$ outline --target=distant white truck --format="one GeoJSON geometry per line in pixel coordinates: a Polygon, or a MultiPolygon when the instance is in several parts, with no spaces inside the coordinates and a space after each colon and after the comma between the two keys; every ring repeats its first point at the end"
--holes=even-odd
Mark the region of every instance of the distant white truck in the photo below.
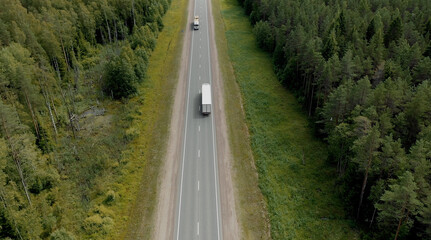
{"type": "Polygon", "coordinates": [[[198,30],[199,28],[199,16],[195,16],[194,18],[194,22],[193,27],[194,25],[194,30],[198,30]]]}
{"type": "Polygon", "coordinates": [[[206,83],[202,84],[202,114],[207,115],[211,113],[211,103],[212,105],[211,98],[211,87],[209,83],[206,83]]]}

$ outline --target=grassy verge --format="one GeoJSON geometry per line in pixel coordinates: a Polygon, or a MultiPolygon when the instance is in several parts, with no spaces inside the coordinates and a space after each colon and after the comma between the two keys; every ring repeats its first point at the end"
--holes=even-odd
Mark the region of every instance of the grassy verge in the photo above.
{"type": "MultiPolygon", "coordinates": [[[[326,145],[313,137],[312,132],[308,125],[308,120],[293,95],[282,88],[273,72],[270,56],[257,48],[250,24],[242,9],[235,0],[214,0],[215,4],[216,26],[218,35],[225,35],[217,39],[220,55],[221,63],[231,61],[233,66],[233,71],[227,66],[221,65],[226,87],[226,104],[231,145],[235,160],[234,165],[236,172],[253,171],[248,167],[244,167],[252,157],[247,155],[248,147],[240,140],[249,134],[251,147],[259,176],[258,184],[266,200],[271,228],[271,238],[276,239],[359,239],[358,233],[352,227],[352,223],[343,211],[341,201],[333,191],[335,184],[335,171],[324,163],[327,155],[326,145]],[[240,97],[235,94],[235,87],[234,78],[239,86],[245,111],[245,118],[248,128],[248,133],[241,125],[240,107],[235,102],[240,97]],[[228,59],[223,53],[225,43],[222,37],[226,37],[228,59]],[[217,21],[217,16],[221,12],[222,21],[217,21]]],[[[243,208],[250,205],[262,207],[253,190],[251,192],[238,190],[241,223],[246,239],[257,234],[265,235],[265,224],[261,219],[251,218],[256,208],[249,210],[243,208]]],[[[254,189],[246,179],[235,173],[238,189],[244,186],[248,189],[254,189]]]]}
{"type": "Polygon", "coordinates": [[[234,186],[237,214],[239,218],[242,239],[269,239],[269,219],[266,208],[266,203],[262,194],[258,186],[258,178],[254,161],[251,149],[247,126],[245,123],[245,117],[241,102],[241,95],[235,79],[234,71],[230,62],[228,51],[228,46],[225,34],[224,22],[221,13],[220,4],[219,0],[212,0],[215,31],[215,35],[221,72],[224,83],[225,108],[227,119],[230,146],[232,155],[233,174],[234,186]]]}
{"type": "Polygon", "coordinates": [[[174,91],[177,82],[183,36],[183,32],[187,15],[187,0],[172,1],[170,8],[164,17],[163,22],[165,26],[163,30],[158,36],[156,48],[150,58],[146,81],[139,89],[140,95],[132,99],[127,104],[130,109],[129,116],[133,121],[127,133],[136,137],[130,145],[129,150],[123,152],[123,162],[126,166],[123,169],[122,177],[113,188],[118,193],[119,199],[112,208],[115,225],[109,237],[111,239],[149,239],[152,227],[152,220],[156,205],[158,176],[163,156],[165,152],[171,114],[174,91]]]}

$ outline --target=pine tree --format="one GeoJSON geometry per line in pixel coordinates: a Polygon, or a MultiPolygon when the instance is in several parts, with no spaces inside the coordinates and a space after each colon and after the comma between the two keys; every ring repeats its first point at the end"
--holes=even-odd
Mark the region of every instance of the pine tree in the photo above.
{"type": "Polygon", "coordinates": [[[380,162],[379,163],[379,168],[381,172],[381,176],[388,179],[401,174],[407,167],[407,159],[405,151],[402,146],[400,139],[396,140],[393,139],[392,135],[387,135],[382,140],[382,146],[381,153],[379,157],[380,162]]]}
{"type": "Polygon", "coordinates": [[[328,137],[329,150],[330,154],[330,159],[337,161],[337,171],[340,176],[344,175],[347,166],[351,157],[350,148],[352,147],[353,141],[352,133],[350,124],[345,123],[341,123],[333,129],[328,137]]]}
{"type": "Polygon", "coordinates": [[[394,19],[390,25],[388,30],[385,35],[384,39],[384,43],[387,48],[391,42],[396,41],[401,38],[402,34],[403,34],[402,29],[402,21],[400,17],[398,17],[394,19]]]}
{"type": "Polygon", "coordinates": [[[420,214],[419,221],[426,226],[425,233],[429,239],[430,237],[431,239],[431,195],[429,195],[424,201],[424,207],[421,212],[420,214]]]}
{"type": "Polygon", "coordinates": [[[375,27],[374,18],[373,18],[369,24],[367,28],[366,34],[366,38],[367,42],[371,42],[370,41],[374,35],[376,31],[375,27]]]}
{"type": "Polygon", "coordinates": [[[367,187],[368,178],[373,166],[373,161],[375,161],[379,154],[378,149],[381,144],[380,134],[379,130],[378,125],[372,127],[368,119],[364,117],[358,117],[355,119],[356,125],[356,134],[358,134],[358,139],[353,142],[352,150],[355,155],[353,159],[359,166],[360,170],[364,172],[364,173],[357,211],[356,218],[358,219],[360,214],[364,196],[366,185],[367,187]]]}
{"type": "Polygon", "coordinates": [[[341,60],[342,73],[342,77],[345,79],[353,79],[358,75],[356,74],[357,68],[356,64],[353,60],[353,54],[352,50],[348,49],[341,60]]]}
{"type": "Polygon", "coordinates": [[[418,85],[424,81],[427,80],[431,80],[431,61],[430,57],[425,57],[414,67],[413,72],[413,82],[417,85],[418,85]]]}
{"type": "Polygon", "coordinates": [[[381,203],[376,204],[377,209],[380,211],[379,216],[380,225],[392,227],[396,226],[396,230],[394,239],[397,240],[398,236],[399,236],[401,227],[410,228],[412,223],[411,218],[417,215],[422,206],[422,204],[417,198],[416,190],[418,189],[414,180],[412,173],[407,171],[401,176],[400,176],[397,182],[391,185],[389,190],[386,190],[381,199],[381,203]]]}
{"type": "Polygon", "coordinates": [[[352,103],[351,102],[352,107],[357,105],[362,106],[366,104],[368,100],[368,99],[372,93],[371,88],[371,84],[368,77],[367,76],[357,81],[355,85],[353,87],[350,98],[352,103]]]}
{"type": "Polygon", "coordinates": [[[328,132],[334,128],[335,126],[344,121],[346,114],[351,111],[348,107],[349,90],[351,87],[352,82],[348,82],[340,86],[329,95],[328,99],[321,112],[323,120],[325,124],[326,131],[328,132]]]}
{"type": "Polygon", "coordinates": [[[327,60],[333,56],[337,51],[338,53],[338,44],[336,39],[336,35],[334,30],[332,30],[325,39],[323,43],[322,56],[327,60]]]}
{"type": "Polygon", "coordinates": [[[369,45],[369,50],[372,60],[373,58],[374,67],[378,67],[382,62],[384,59],[385,51],[383,34],[381,29],[377,29],[376,32],[371,39],[369,45]]]}

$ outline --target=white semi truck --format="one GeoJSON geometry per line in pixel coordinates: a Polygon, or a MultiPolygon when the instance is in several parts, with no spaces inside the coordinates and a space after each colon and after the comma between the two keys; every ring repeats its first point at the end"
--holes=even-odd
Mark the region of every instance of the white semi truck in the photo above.
{"type": "Polygon", "coordinates": [[[193,27],[194,25],[194,30],[198,30],[199,28],[199,16],[195,16],[194,19],[194,20],[193,27]]]}
{"type": "Polygon", "coordinates": [[[211,86],[209,83],[206,83],[202,84],[202,114],[207,115],[211,113],[211,103],[212,105],[211,98],[211,86]]]}

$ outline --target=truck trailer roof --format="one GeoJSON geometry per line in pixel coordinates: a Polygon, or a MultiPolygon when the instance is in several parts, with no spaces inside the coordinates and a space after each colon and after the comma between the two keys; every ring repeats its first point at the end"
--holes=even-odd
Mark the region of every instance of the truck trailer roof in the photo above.
{"type": "Polygon", "coordinates": [[[202,84],[202,104],[211,104],[211,87],[209,83],[206,83],[202,84]]]}

